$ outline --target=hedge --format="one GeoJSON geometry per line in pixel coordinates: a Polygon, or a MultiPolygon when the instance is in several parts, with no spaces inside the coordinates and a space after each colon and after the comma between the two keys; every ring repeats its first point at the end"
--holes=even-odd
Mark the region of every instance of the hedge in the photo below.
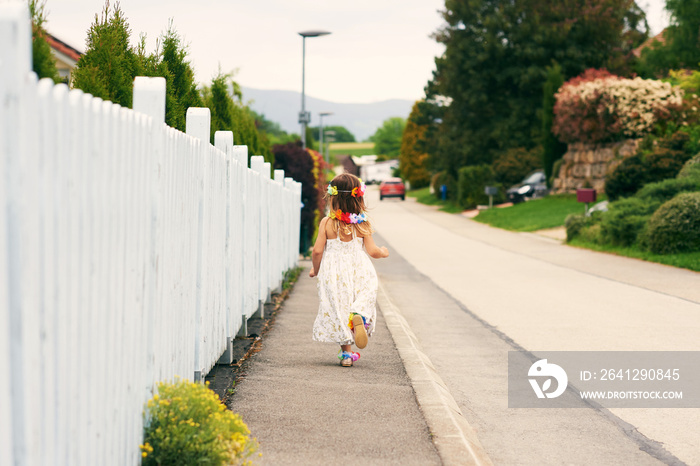
{"type": "Polygon", "coordinates": [[[650,218],[645,235],[644,243],[653,253],[665,254],[700,251],[700,192],[682,193],[662,205],[650,218]]]}
{"type": "MultiPolygon", "coordinates": [[[[471,166],[463,167],[459,170],[458,193],[458,204],[464,208],[472,208],[489,203],[489,198],[484,191],[485,186],[490,185],[496,185],[495,181],[495,174],[490,165],[479,165],[477,166],[471,166]]],[[[502,189],[499,189],[499,195],[496,199],[496,202],[501,201],[502,189]]]]}

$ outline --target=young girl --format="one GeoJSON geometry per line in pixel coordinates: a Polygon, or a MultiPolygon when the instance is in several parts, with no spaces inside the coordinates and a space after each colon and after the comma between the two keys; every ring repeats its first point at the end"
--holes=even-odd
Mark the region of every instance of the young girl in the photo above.
{"type": "Polygon", "coordinates": [[[385,247],[377,247],[372,237],[372,228],[365,213],[366,207],[364,202],[365,184],[356,176],[346,173],[337,176],[328,184],[326,198],[330,200],[330,214],[321,220],[317,239],[312,252],[312,266],[310,277],[318,276],[319,310],[313,329],[313,340],[340,343],[339,357],[341,366],[350,367],[361,355],[350,350],[353,343],[361,349],[367,345],[369,336],[373,333],[376,317],[376,295],[378,287],[377,275],[368,255],[376,259],[388,257],[390,251],[385,247]]]}

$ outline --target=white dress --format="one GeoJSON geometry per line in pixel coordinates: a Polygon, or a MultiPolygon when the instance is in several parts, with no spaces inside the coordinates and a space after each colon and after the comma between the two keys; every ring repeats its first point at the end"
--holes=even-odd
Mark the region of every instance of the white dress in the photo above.
{"type": "Polygon", "coordinates": [[[370,336],[374,329],[376,317],[376,297],[378,286],[377,275],[370,258],[363,246],[363,238],[353,236],[352,240],[344,242],[337,238],[327,240],[318,275],[319,310],[313,329],[313,339],[317,341],[338,343],[342,345],[354,344],[354,336],[348,325],[351,313],[356,313],[365,317],[365,322],[369,324],[367,332],[370,336]]]}

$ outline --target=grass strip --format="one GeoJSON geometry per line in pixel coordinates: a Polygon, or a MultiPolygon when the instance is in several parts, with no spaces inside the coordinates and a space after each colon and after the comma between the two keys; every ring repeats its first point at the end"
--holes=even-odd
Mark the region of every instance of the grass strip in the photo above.
{"type": "Polygon", "coordinates": [[[449,213],[459,213],[464,210],[453,202],[440,200],[430,193],[430,187],[418,189],[407,192],[407,196],[415,198],[420,203],[433,206],[440,206],[440,210],[449,213]]]}
{"type": "Polygon", "coordinates": [[[603,245],[582,240],[579,238],[575,238],[567,244],[572,246],[629,257],[676,267],[688,269],[693,271],[700,272],[700,251],[688,253],[666,254],[656,254],[648,251],[642,250],[635,246],[626,247],[607,245],[603,245]]]}
{"type": "Polygon", "coordinates": [[[560,195],[551,195],[541,199],[531,200],[508,207],[491,209],[482,211],[474,219],[482,223],[507,230],[528,232],[563,226],[566,218],[570,214],[579,214],[585,212],[584,204],[577,202],[575,194],[562,194],[560,195]]]}

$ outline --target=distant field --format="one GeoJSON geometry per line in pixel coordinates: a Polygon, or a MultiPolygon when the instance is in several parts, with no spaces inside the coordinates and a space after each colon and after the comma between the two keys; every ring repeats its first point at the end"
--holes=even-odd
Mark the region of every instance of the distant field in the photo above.
{"type": "Polygon", "coordinates": [[[360,156],[367,155],[374,155],[374,143],[368,142],[370,143],[331,143],[329,146],[329,156],[333,164],[337,164],[337,156],[342,155],[360,156]]]}
{"type": "Polygon", "coordinates": [[[361,149],[366,150],[374,150],[374,142],[361,142],[359,143],[330,143],[329,148],[330,151],[351,150],[357,150],[361,149]]]}

